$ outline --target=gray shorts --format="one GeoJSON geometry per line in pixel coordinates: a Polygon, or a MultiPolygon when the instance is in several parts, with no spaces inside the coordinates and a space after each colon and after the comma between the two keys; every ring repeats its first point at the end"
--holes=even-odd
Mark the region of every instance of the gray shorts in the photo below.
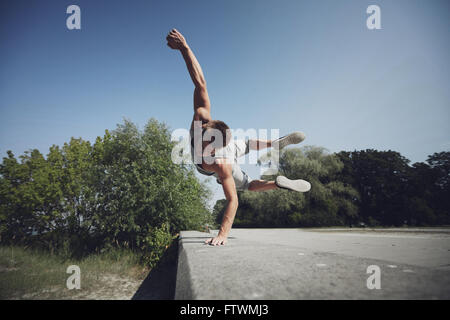
{"type": "MultiPolygon", "coordinates": [[[[228,145],[220,150],[216,151],[215,156],[217,158],[226,158],[230,160],[232,165],[232,174],[235,184],[237,190],[247,190],[252,180],[240,167],[238,163],[238,158],[246,155],[249,151],[249,147],[248,140],[246,141],[238,139],[232,139],[228,145]]],[[[206,175],[215,176],[218,183],[221,184],[219,176],[214,172],[209,172],[205,170],[199,165],[194,165],[200,173],[206,175]]],[[[191,154],[193,160],[193,149],[191,146],[191,154]]]]}

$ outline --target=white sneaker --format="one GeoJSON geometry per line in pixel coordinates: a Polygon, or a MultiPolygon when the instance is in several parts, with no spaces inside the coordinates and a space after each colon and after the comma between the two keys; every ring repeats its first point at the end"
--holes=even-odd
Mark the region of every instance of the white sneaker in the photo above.
{"type": "Polygon", "coordinates": [[[303,141],[306,137],[304,133],[300,132],[294,132],[290,134],[282,137],[272,142],[272,147],[275,149],[279,150],[291,144],[297,144],[303,141]]]}
{"type": "Polygon", "coordinates": [[[311,185],[308,181],[300,179],[296,180],[291,180],[286,177],[282,176],[278,176],[275,181],[276,185],[280,188],[291,190],[299,192],[307,192],[311,189],[311,185]]]}

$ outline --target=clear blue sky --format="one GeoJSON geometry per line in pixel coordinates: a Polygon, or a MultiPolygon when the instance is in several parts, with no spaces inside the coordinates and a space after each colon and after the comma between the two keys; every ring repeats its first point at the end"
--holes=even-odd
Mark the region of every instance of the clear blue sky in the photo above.
{"type": "MultiPolygon", "coordinates": [[[[104,0],[2,0],[0,4],[0,155],[4,156],[9,149],[18,155],[31,148],[39,148],[45,155],[52,144],[61,145],[73,136],[92,141],[107,129],[113,129],[125,117],[142,127],[151,116],[165,122],[173,129],[188,127],[192,114],[192,85],[180,55],[166,47],[165,36],[173,26],[184,34],[204,69],[212,104],[212,117],[226,121],[233,128],[279,128],[282,135],[298,129],[308,134],[304,144],[324,146],[331,151],[363,149],[396,150],[414,162],[424,161],[429,154],[450,149],[450,35],[450,1],[424,0],[369,1],[361,0],[215,0],[163,1],[133,0],[128,1],[104,0]],[[66,25],[66,8],[72,4],[80,5],[82,30],[67,30],[66,25]],[[366,26],[366,9],[372,3],[381,7],[381,30],[368,30],[366,26]]],[[[243,166],[256,179],[259,169],[243,166]]]]}

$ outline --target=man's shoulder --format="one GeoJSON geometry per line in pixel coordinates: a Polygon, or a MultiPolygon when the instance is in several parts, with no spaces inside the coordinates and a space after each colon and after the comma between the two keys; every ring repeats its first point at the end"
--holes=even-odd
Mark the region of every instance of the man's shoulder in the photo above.
{"type": "Polygon", "coordinates": [[[212,171],[216,172],[219,175],[227,175],[232,173],[232,163],[230,159],[224,158],[216,158],[212,164],[204,164],[203,167],[205,170],[212,171]]]}
{"type": "Polygon", "coordinates": [[[216,158],[215,161],[216,173],[221,177],[229,176],[232,175],[232,168],[233,170],[232,161],[229,160],[231,159],[225,158],[216,158]]]}
{"type": "Polygon", "coordinates": [[[204,123],[212,120],[210,113],[210,112],[207,108],[203,107],[196,107],[194,111],[194,121],[202,121],[202,123],[204,123]]]}

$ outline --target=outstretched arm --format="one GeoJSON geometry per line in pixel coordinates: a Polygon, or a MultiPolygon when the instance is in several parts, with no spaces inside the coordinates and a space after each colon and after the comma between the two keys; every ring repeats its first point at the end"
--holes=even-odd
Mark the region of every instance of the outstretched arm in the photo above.
{"type": "Polygon", "coordinates": [[[210,115],[210,103],[206,85],[206,82],[200,65],[194,54],[188,45],[182,34],[175,29],[172,29],[166,38],[168,42],[167,45],[171,48],[180,51],[184,59],[191,78],[195,86],[194,95],[194,107],[195,117],[194,115],[195,120],[211,120],[210,115]]]}
{"type": "Polygon", "coordinates": [[[236,213],[238,206],[238,199],[235,185],[234,180],[232,174],[232,166],[226,162],[218,161],[215,172],[217,172],[220,178],[226,199],[227,199],[227,204],[219,231],[216,237],[208,239],[204,242],[213,245],[225,245],[227,242],[227,238],[230,232],[236,213]]]}

